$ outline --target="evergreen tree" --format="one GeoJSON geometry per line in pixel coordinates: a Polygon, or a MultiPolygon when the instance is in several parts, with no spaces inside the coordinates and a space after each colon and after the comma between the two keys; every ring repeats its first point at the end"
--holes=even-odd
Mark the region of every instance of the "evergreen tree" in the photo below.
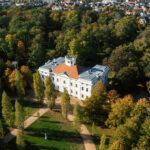
{"type": "Polygon", "coordinates": [[[23,108],[20,103],[16,100],[15,105],[15,124],[18,129],[23,129],[24,127],[24,119],[23,108]]]}
{"type": "Polygon", "coordinates": [[[4,118],[10,127],[11,126],[13,125],[13,106],[12,106],[10,98],[8,97],[5,91],[4,91],[2,95],[2,113],[4,117],[4,118]]]}
{"type": "Polygon", "coordinates": [[[106,135],[104,133],[101,137],[100,143],[99,150],[106,150],[106,135]]]}
{"type": "Polygon", "coordinates": [[[74,123],[77,128],[78,129],[80,125],[82,120],[82,116],[81,107],[78,103],[76,103],[73,111],[74,117],[74,123]]]}
{"type": "Polygon", "coordinates": [[[25,91],[23,83],[23,80],[21,78],[20,73],[17,69],[16,72],[16,74],[15,83],[17,91],[18,96],[21,100],[23,97],[24,95],[25,97],[25,91]]]}
{"type": "Polygon", "coordinates": [[[70,102],[70,98],[68,93],[66,89],[65,88],[61,98],[61,104],[62,116],[66,119],[67,119],[67,115],[70,109],[70,105],[71,107],[70,102]]]}
{"type": "Polygon", "coordinates": [[[40,102],[42,102],[44,95],[44,89],[42,80],[40,75],[38,71],[34,74],[33,75],[33,81],[34,91],[35,95],[40,102]]]}
{"type": "Polygon", "coordinates": [[[25,146],[25,145],[24,139],[23,130],[18,129],[16,140],[16,143],[19,150],[23,150],[25,146]]]}
{"type": "Polygon", "coordinates": [[[46,101],[49,108],[52,109],[54,107],[55,103],[56,95],[53,84],[52,83],[51,78],[48,76],[47,75],[45,82],[45,91],[44,92],[46,97],[46,101]]]}

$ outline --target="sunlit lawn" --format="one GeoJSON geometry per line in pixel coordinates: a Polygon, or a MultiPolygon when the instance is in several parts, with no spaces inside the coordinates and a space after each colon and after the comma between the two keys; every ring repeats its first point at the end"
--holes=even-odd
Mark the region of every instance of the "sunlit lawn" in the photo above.
{"type": "MultiPolygon", "coordinates": [[[[99,150],[100,138],[104,133],[107,137],[108,138],[112,137],[115,131],[112,129],[106,128],[102,128],[99,126],[95,126],[93,132],[92,129],[92,125],[86,125],[90,133],[94,135],[92,136],[93,140],[96,145],[97,150],[99,150]]],[[[108,145],[108,142],[107,143],[108,145]]]]}
{"type": "Polygon", "coordinates": [[[26,142],[26,149],[28,150],[32,149],[33,150],[84,150],[84,148],[82,140],[79,134],[79,133],[76,132],[76,130],[71,122],[64,121],[62,118],[61,114],[57,112],[49,113],[39,119],[41,120],[34,123],[28,128],[26,130],[25,134],[26,134],[25,138],[26,142]],[[48,139],[46,140],[44,139],[44,135],[45,131],[47,133],[48,139]]]}

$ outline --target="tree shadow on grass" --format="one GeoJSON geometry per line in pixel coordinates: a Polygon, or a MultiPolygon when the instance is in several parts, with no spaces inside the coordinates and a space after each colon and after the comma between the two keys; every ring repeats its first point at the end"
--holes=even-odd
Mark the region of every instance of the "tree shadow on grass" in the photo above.
{"type": "Polygon", "coordinates": [[[59,150],[59,149],[55,147],[43,146],[38,146],[33,144],[26,141],[26,145],[25,150],[59,150]]]}
{"type": "Polygon", "coordinates": [[[40,137],[44,138],[45,131],[47,133],[48,139],[49,140],[61,141],[65,141],[73,143],[78,143],[78,144],[83,142],[81,138],[79,133],[75,132],[71,132],[62,130],[61,132],[61,130],[57,130],[46,128],[35,128],[37,129],[33,128],[31,128],[26,130],[28,133],[27,132],[28,136],[32,136],[42,138],[40,137]]]}

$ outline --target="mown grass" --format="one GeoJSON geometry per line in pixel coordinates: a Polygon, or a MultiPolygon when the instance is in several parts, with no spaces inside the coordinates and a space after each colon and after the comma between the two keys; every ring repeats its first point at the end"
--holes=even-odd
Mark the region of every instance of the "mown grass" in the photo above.
{"type": "Polygon", "coordinates": [[[81,138],[79,134],[71,122],[65,121],[63,120],[61,114],[57,112],[49,113],[48,113],[39,119],[41,120],[34,123],[28,128],[27,128],[25,132],[26,150],[84,150],[84,146],[81,138]],[[48,138],[47,140],[45,140],[44,135],[46,131],[48,138]]]}
{"type": "Polygon", "coordinates": [[[109,143],[109,139],[113,136],[115,131],[112,129],[107,128],[103,128],[99,126],[94,125],[96,126],[94,126],[94,130],[92,129],[92,125],[87,124],[86,126],[91,134],[94,142],[96,146],[97,150],[99,150],[100,139],[103,134],[105,134],[107,137],[107,143],[106,141],[107,147],[109,143]]]}

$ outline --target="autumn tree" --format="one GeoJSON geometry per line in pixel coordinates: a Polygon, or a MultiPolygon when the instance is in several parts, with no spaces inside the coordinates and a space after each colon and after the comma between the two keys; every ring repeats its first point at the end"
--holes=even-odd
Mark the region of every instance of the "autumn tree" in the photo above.
{"type": "MultiPolygon", "coordinates": [[[[114,142],[111,146],[110,148],[113,149],[113,147],[117,147],[115,146],[116,144],[114,143],[123,143],[120,145],[122,145],[124,149],[147,149],[150,142],[149,134],[145,132],[149,131],[149,126],[148,128],[149,121],[148,110],[149,106],[148,102],[144,97],[143,99],[139,99],[138,101],[131,110],[130,112],[130,116],[126,118],[124,123],[118,126],[113,137],[114,142]]],[[[125,106],[124,109],[126,109],[125,106]]]]}
{"type": "Polygon", "coordinates": [[[104,122],[105,119],[109,110],[109,105],[107,101],[107,95],[106,90],[102,82],[103,81],[98,81],[95,86],[91,94],[91,97],[87,98],[83,103],[83,109],[84,117],[87,121],[92,123],[93,122],[97,123],[102,122],[100,123],[104,122]]]}
{"type": "Polygon", "coordinates": [[[126,150],[126,148],[124,143],[119,141],[115,141],[108,150],[126,150]]]}
{"type": "Polygon", "coordinates": [[[50,77],[48,75],[45,80],[45,88],[44,92],[45,94],[48,107],[51,109],[54,107],[55,103],[56,95],[53,83],[52,82],[50,77]]]}
{"type": "Polygon", "coordinates": [[[33,83],[35,96],[36,96],[39,102],[42,102],[43,101],[44,93],[44,89],[42,80],[40,75],[38,71],[37,72],[33,74],[33,83]]]}
{"type": "Polygon", "coordinates": [[[20,99],[22,99],[25,95],[25,91],[22,79],[19,71],[17,69],[16,71],[16,75],[15,73],[16,76],[15,83],[17,91],[17,94],[20,99]]]}
{"type": "Polygon", "coordinates": [[[30,87],[32,82],[32,73],[28,66],[23,65],[22,67],[21,65],[20,71],[23,76],[23,79],[27,82],[27,86],[30,87]]]}
{"type": "Polygon", "coordinates": [[[104,133],[101,137],[100,142],[99,150],[106,150],[106,135],[104,133]]]}
{"type": "Polygon", "coordinates": [[[109,114],[107,121],[105,122],[107,126],[112,127],[116,127],[120,125],[120,124],[124,124],[127,118],[130,117],[130,114],[133,108],[134,108],[133,97],[130,95],[128,95],[123,98],[119,98],[114,101],[116,102],[112,102],[111,105],[111,112],[109,114]]]}
{"type": "Polygon", "coordinates": [[[78,128],[76,129],[80,128],[80,125],[82,121],[82,111],[81,107],[79,103],[76,103],[73,111],[74,117],[74,125],[78,128]]]}
{"type": "Polygon", "coordinates": [[[18,129],[23,129],[24,127],[24,115],[23,108],[20,103],[16,100],[15,105],[15,124],[18,129]]]}
{"type": "Polygon", "coordinates": [[[16,142],[17,146],[19,150],[23,150],[25,146],[25,144],[23,132],[21,129],[18,129],[17,133],[16,142]]]}
{"type": "Polygon", "coordinates": [[[4,118],[10,127],[11,126],[13,125],[13,107],[10,99],[6,93],[7,92],[3,91],[2,98],[2,113],[4,117],[4,118]]]}
{"type": "Polygon", "coordinates": [[[70,110],[71,105],[70,102],[70,98],[68,93],[66,89],[64,89],[64,91],[61,97],[61,105],[62,115],[66,120],[67,118],[68,113],[70,110]]]}

